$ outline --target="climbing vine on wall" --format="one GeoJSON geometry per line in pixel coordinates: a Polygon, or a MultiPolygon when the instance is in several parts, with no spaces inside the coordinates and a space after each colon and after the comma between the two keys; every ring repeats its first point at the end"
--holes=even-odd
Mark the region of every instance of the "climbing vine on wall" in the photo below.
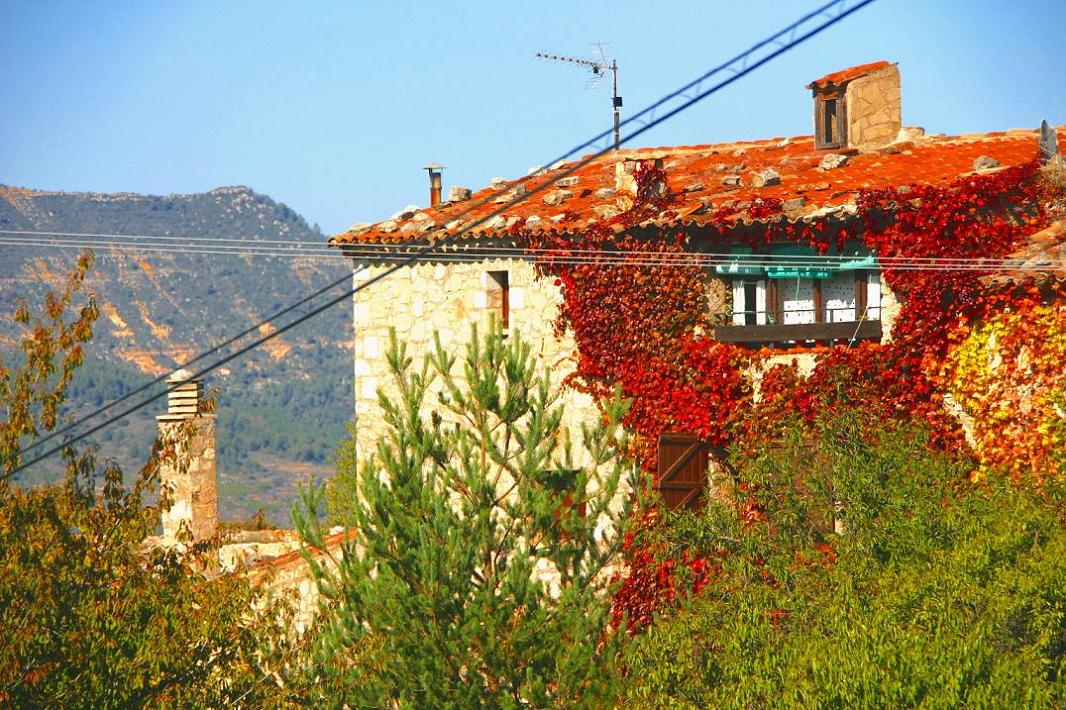
{"type": "Polygon", "coordinates": [[[1038,305],[999,313],[972,330],[960,346],[952,351],[944,367],[949,391],[968,419],[982,473],[996,469],[1008,471],[1015,477],[1040,476],[1053,469],[1052,456],[1063,443],[1057,436],[1066,414],[1060,407],[1066,390],[1066,309],[1043,305],[1038,305]]]}
{"type": "MultiPolygon", "coordinates": [[[[809,375],[801,378],[793,365],[768,366],[769,350],[753,351],[713,339],[705,274],[668,258],[697,246],[725,247],[736,243],[756,249],[783,242],[809,245],[822,254],[859,240],[881,257],[998,258],[1010,255],[1032,232],[1047,224],[1048,188],[1040,181],[1036,163],[963,178],[947,186],[913,186],[861,192],[856,201],[857,213],[852,219],[792,223],[780,218],[781,202],[773,199],[719,206],[710,225],[691,230],[647,227],[649,219],[671,223],[673,199],[664,169],[649,161],[636,167],[637,194],[629,210],[586,228],[578,237],[540,232],[528,237],[532,247],[554,250],[537,265],[561,287],[564,298],[556,328],[574,335],[578,359],[571,385],[601,395],[618,384],[633,403],[626,422],[637,434],[638,455],[647,471],[654,472],[657,436],[669,430],[695,433],[715,445],[756,445],[776,436],[785,421],[797,415],[808,422],[824,409],[859,405],[882,416],[924,420],[940,446],[963,444],[963,430],[944,405],[944,394],[952,390],[964,408],[982,421],[975,431],[983,464],[1009,467],[1016,475],[1043,462],[1057,430],[1047,424],[1061,380],[1048,376],[1062,361],[1062,310],[1034,310],[1055,286],[986,287],[979,271],[883,269],[883,278],[900,303],[890,343],[829,348],[809,375]],[[1053,388],[1033,401],[1035,434],[1023,437],[1023,422],[1005,427],[1003,413],[1010,405],[1011,381],[1032,374],[1031,386],[1053,388]],[[1010,374],[999,387],[987,387],[988,367],[975,377],[994,337],[1010,374]],[[629,263],[595,264],[570,262],[575,249],[626,253],[629,263]],[[1022,455],[1004,450],[1003,436],[1017,436],[1022,455]],[[1059,335],[1040,345],[1036,342],[1046,327],[1059,335]],[[757,387],[751,373],[762,373],[757,387]]],[[[694,570],[697,582],[713,566],[696,554],[672,560],[635,545],[630,547],[630,574],[620,595],[620,607],[637,619],[650,619],[651,610],[675,597],[672,571],[677,565],[694,570]]]]}
{"type": "Polygon", "coordinates": [[[749,358],[745,352],[706,337],[708,322],[705,279],[699,269],[665,262],[685,249],[680,229],[653,241],[633,235],[633,226],[668,209],[671,201],[663,170],[649,163],[636,168],[637,197],[632,208],[613,219],[591,226],[577,242],[559,234],[533,236],[533,246],[553,251],[539,263],[540,270],[554,276],[565,294],[556,329],[572,333],[577,345],[578,361],[573,384],[595,394],[607,394],[618,382],[633,404],[625,422],[639,435],[641,459],[648,470],[654,469],[654,446],[660,432],[674,430],[693,432],[716,444],[726,444],[728,425],[742,415],[751,390],[742,372],[749,358]],[[630,262],[621,265],[569,264],[575,250],[627,251],[630,262]]]}

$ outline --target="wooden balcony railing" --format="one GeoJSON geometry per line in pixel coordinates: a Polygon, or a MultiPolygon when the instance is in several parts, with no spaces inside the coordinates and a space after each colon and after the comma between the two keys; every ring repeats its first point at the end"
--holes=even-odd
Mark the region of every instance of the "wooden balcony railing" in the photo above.
{"type": "MultiPolygon", "coordinates": [[[[761,312],[744,312],[746,325],[726,324],[716,328],[715,337],[718,341],[745,344],[799,344],[814,342],[880,340],[883,334],[880,319],[865,318],[858,320],[838,320],[829,322],[781,323],[781,314],[768,314],[761,312]],[[765,324],[759,324],[758,320],[765,320],[765,324]]],[[[788,311],[788,315],[810,313],[814,311],[788,311]]],[[[837,309],[854,314],[853,309],[837,309]]],[[[826,315],[842,315],[831,311],[826,315]]]]}

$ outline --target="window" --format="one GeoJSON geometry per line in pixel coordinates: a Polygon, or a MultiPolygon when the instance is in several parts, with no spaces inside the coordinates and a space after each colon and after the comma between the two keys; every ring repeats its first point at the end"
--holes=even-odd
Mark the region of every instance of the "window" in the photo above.
{"type": "Polygon", "coordinates": [[[817,251],[806,244],[773,244],[768,250],[770,256],[782,257],[764,265],[751,263],[752,247],[732,247],[730,261],[715,266],[715,272],[729,283],[732,295],[732,307],[728,326],[715,328],[715,338],[723,342],[743,343],[758,347],[763,346],[797,348],[859,340],[880,340],[882,333],[880,320],[882,307],[880,278],[875,257],[865,246],[855,243],[843,246],[835,256],[840,259],[819,263],[817,251]]]}
{"type": "Polygon", "coordinates": [[[878,272],[871,270],[857,277],[856,284],[856,291],[861,294],[861,308],[857,306],[858,317],[873,320],[881,320],[881,295],[880,276],[878,272]]]}
{"type": "Polygon", "coordinates": [[[780,317],[777,322],[788,325],[812,324],[818,321],[820,312],[821,288],[821,280],[816,278],[793,277],[776,279],[779,296],[780,317]]]}
{"type": "Polygon", "coordinates": [[[745,305],[744,316],[744,324],[749,325],[754,325],[758,314],[753,310],[757,302],[758,282],[754,281],[743,281],[744,297],[743,301],[745,305]]]}
{"type": "Polygon", "coordinates": [[[766,281],[759,279],[738,279],[733,282],[733,325],[760,325],[766,323],[766,281]]]}
{"type": "Polygon", "coordinates": [[[843,146],[845,142],[844,128],[845,124],[843,113],[843,104],[839,96],[831,96],[827,97],[818,97],[815,102],[816,149],[839,148],[843,146]]]}
{"type": "Polygon", "coordinates": [[[509,327],[509,312],[510,304],[509,281],[509,271],[487,271],[487,306],[490,312],[494,312],[502,329],[506,331],[509,327]]]}
{"type": "Polygon", "coordinates": [[[835,132],[837,117],[837,99],[827,99],[822,102],[823,110],[823,142],[828,144],[835,143],[837,139],[835,132]]]}

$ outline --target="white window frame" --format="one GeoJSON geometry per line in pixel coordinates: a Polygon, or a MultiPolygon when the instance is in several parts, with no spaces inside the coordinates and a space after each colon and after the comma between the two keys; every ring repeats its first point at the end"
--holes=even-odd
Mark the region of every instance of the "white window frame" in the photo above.
{"type": "MultiPolygon", "coordinates": [[[[754,279],[748,278],[738,278],[733,280],[733,310],[732,321],[734,325],[745,325],[745,312],[748,308],[745,299],[745,283],[754,279]]],[[[757,279],[756,284],[756,300],[754,307],[756,314],[756,325],[767,325],[766,301],[767,289],[766,279],[757,279]]]]}

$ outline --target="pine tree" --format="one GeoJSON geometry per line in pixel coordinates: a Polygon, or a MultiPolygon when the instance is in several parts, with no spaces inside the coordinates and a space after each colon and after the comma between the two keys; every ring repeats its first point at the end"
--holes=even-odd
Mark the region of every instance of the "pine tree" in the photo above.
{"type": "MultiPolygon", "coordinates": [[[[552,389],[546,373],[537,369],[528,344],[515,334],[505,338],[495,324],[483,339],[474,328],[461,365],[439,343],[417,368],[393,332],[387,357],[396,393],[378,392],[387,430],[372,453],[359,462],[350,443],[330,491],[332,514],[348,525],[352,535],[341,556],[312,564],[324,601],[321,631],[311,669],[316,691],[338,704],[434,707],[599,706],[611,701],[611,670],[624,635],[609,627],[612,570],[632,500],[625,487],[635,488],[636,467],[622,455],[628,443],[619,423],[626,406],[619,396],[604,404],[602,420],[581,427],[582,451],[575,451],[565,430],[559,392],[552,389]]],[[[305,512],[295,511],[299,530],[309,544],[322,548],[325,523],[310,513],[322,504],[323,490],[312,488],[304,500],[305,512]]]]}

